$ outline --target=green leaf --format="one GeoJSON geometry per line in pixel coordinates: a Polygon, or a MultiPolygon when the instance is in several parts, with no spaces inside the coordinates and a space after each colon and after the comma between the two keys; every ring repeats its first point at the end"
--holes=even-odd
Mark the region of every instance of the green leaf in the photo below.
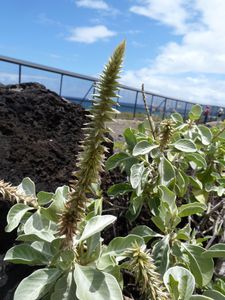
{"type": "Polygon", "coordinates": [[[80,242],[87,239],[91,236],[98,232],[100,232],[106,227],[114,222],[115,222],[116,218],[115,216],[109,215],[100,215],[102,216],[97,216],[93,217],[89,220],[88,220],[86,225],[85,226],[81,236],[78,241],[79,242],[80,242]]]}
{"type": "Polygon", "coordinates": [[[177,300],[181,299],[184,300],[189,300],[195,288],[195,281],[194,277],[191,273],[191,272],[184,268],[179,266],[175,266],[168,269],[164,275],[163,278],[164,283],[168,290],[170,291],[171,295],[178,295],[174,298],[177,300]],[[175,282],[177,282],[177,285],[175,285],[175,282]]]}
{"type": "Polygon", "coordinates": [[[147,141],[141,141],[139,142],[138,142],[135,146],[133,150],[133,156],[144,155],[149,153],[154,149],[159,148],[159,145],[153,145],[151,144],[147,141]]]}
{"type": "Polygon", "coordinates": [[[190,269],[195,278],[196,282],[200,287],[204,287],[205,286],[209,283],[212,278],[214,269],[214,264],[212,259],[210,258],[206,258],[202,255],[205,251],[205,249],[199,246],[193,245],[186,245],[185,247],[183,243],[183,246],[185,250],[185,251],[189,258],[190,264],[190,269]]]}
{"type": "Polygon", "coordinates": [[[197,202],[192,202],[194,203],[190,203],[182,205],[178,208],[178,213],[179,217],[184,217],[189,216],[194,214],[203,213],[206,209],[207,208],[205,204],[197,202]]]}
{"type": "Polygon", "coordinates": [[[216,300],[203,295],[194,295],[192,296],[191,296],[190,300],[216,300]]]}
{"type": "Polygon", "coordinates": [[[78,298],[76,296],[76,287],[75,282],[73,276],[73,272],[69,272],[68,274],[64,274],[61,278],[58,279],[54,288],[54,292],[52,293],[51,298],[50,300],[78,300],[78,298]]]}
{"type": "Polygon", "coordinates": [[[30,275],[21,281],[15,292],[14,299],[15,300],[35,300],[40,299],[47,294],[61,274],[61,271],[57,269],[51,268],[52,269],[46,268],[45,269],[41,269],[34,272],[30,275]]]}
{"type": "Polygon", "coordinates": [[[118,183],[113,185],[108,189],[107,194],[112,197],[116,197],[116,196],[125,194],[129,192],[133,191],[133,189],[129,183],[118,183]]]}
{"type": "Polygon", "coordinates": [[[202,253],[202,257],[209,258],[225,257],[225,244],[220,243],[215,245],[214,245],[208,249],[204,252],[202,253]]]}
{"type": "Polygon", "coordinates": [[[55,193],[52,199],[52,201],[51,205],[47,208],[42,207],[41,209],[41,213],[48,219],[54,222],[58,222],[59,220],[59,216],[62,212],[65,206],[65,204],[67,200],[69,191],[69,187],[67,186],[64,186],[57,188],[55,193]]]}
{"type": "Polygon", "coordinates": [[[26,213],[28,211],[33,209],[33,208],[21,203],[18,203],[11,207],[11,208],[8,213],[7,218],[8,225],[6,226],[5,230],[6,232],[10,232],[16,228],[19,224],[22,219],[26,213]]]}
{"type": "Polygon", "coordinates": [[[15,264],[19,264],[36,265],[44,265],[48,263],[48,261],[44,255],[40,252],[30,246],[31,245],[25,244],[21,244],[23,245],[19,245],[15,246],[8,250],[6,254],[4,259],[9,262],[11,262],[15,264]]]}
{"type": "Polygon", "coordinates": [[[117,153],[108,158],[108,160],[106,162],[105,166],[108,171],[113,169],[119,166],[121,162],[130,157],[129,156],[127,153],[121,152],[119,153],[117,153]]]}
{"type": "Polygon", "coordinates": [[[37,195],[37,199],[38,203],[40,206],[48,204],[52,199],[54,195],[54,193],[44,192],[45,191],[40,191],[37,195]]]}
{"type": "Polygon", "coordinates": [[[167,206],[169,210],[170,211],[172,216],[176,216],[178,211],[177,209],[176,202],[176,197],[175,193],[170,190],[165,186],[161,185],[163,186],[159,186],[159,190],[161,195],[161,201],[167,204],[169,206],[167,206]]]}
{"type": "Polygon", "coordinates": [[[106,251],[105,250],[104,255],[117,256],[122,256],[126,255],[128,249],[131,248],[132,248],[133,244],[136,243],[140,246],[144,244],[144,242],[143,238],[137,235],[133,234],[130,234],[125,237],[117,237],[112,240],[109,244],[106,251]]]}
{"type": "Polygon", "coordinates": [[[211,299],[216,300],[225,300],[225,296],[221,293],[219,291],[213,290],[208,290],[206,291],[205,291],[203,295],[208,296],[206,297],[211,297],[211,299]]]}
{"type": "Polygon", "coordinates": [[[197,105],[193,105],[188,115],[190,120],[194,120],[193,121],[200,119],[202,112],[202,107],[200,105],[196,104],[197,105]]]}
{"type": "Polygon", "coordinates": [[[130,204],[128,209],[125,214],[127,219],[131,222],[132,222],[137,218],[140,213],[144,202],[144,198],[141,196],[137,196],[135,195],[137,194],[133,193],[130,200],[130,204]]]}
{"type": "Polygon", "coordinates": [[[131,128],[127,128],[126,130],[125,128],[124,134],[123,134],[128,147],[128,150],[131,152],[135,146],[137,142],[135,135],[135,130],[131,128]]]}
{"type": "Polygon", "coordinates": [[[28,177],[24,178],[19,186],[17,187],[20,193],[27,195],[36,197],[35,185],[33,181],[28,177]]]}
{"type": "Polygon", "coordinates": [[[199,125],[198,128],[199,133],[201,138],[201,141],[203,145],[209,145],[211,142],[213,136],[212,135],[211,130],[207,127],[203,125],[199,125]]]}
{"type": "Polygon", "coordinates": [[[146,244],[150,239],[157,237],[163,237],[162,235],[157,233],[147,226],[145,225],[138,225],[140,226],[136,226],[131,232],[131,234],[137,235],[142,237],[144,240],[146,244]]]}
{"type": "Polygon", "coordinates": [[[185,157],[189,162],[192,168],[193,169],[195,170],[197,168],[201,168],[206,169],[207,165],[205,158],[201,154],[197,153],[189,153],[191,154],[186,154],[185,157]]]}
{"type": "Polygon", "coordinates": [[[55,224],[44,217],[40,212],[36,212],[27,220],[24,226],[24,234],[29,236],[30,235],[35,235],[40,239],[49,242],[53,241],[55,239],[54,234],[57,230],[57,228],[56,224],[55,224]]]}
{"type": "Polygon", "coordinates": [[[186,153],[190,153],[198,151],[197,150],[195,145],[194,142],[188,139],[181,139],[172,144],[176,149],[186,153]]]}
{"type": "Polygon", "coordinates": [[[159,166],[160,184],[163,185],[168,186],[174,181],[175,177],[175,170],[171,163],[164,157],[162,157],[159,166]]]}
{"type": "Polygon", "coordinates": [[[135,189],[138,187],[141,182],[141,180],[144,170],[145,170],[144,163],[138,163],[140,164],[136,164],[131,167],[130,182],[132,187],[135,189]]]}
{"type": "Polygon", "coordinates": [[[162,275],[165,273],[168,268],[169,264],[170,247],[169,244],[169,235],[168,235],[154,245],[152,252],[153,258],[158,272],[162,275]]]}
{"type": "Polygon", "coordinates": [[[114,276],[100,271],[93,267],[87,266],[81,266],[77,264],[75,266],[74,277],[76,284],[77,289],[76,294],[79,300],[94,300],[92,299],[101,300],[123,300],[123,296],[119,285],[114,276]]]}
{"type": "Polygon", "coordinates": [[[181,114],[177,113],[173,113],[171,116],[172,120],[177,123],[183,123],[183,118],[181,114]]]}

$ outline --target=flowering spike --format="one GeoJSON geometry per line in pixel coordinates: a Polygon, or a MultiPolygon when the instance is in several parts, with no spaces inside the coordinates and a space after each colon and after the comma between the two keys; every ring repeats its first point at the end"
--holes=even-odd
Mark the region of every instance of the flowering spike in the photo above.
{"type": "Polygon", "coordinates": [[[105,140],[105,136],[109,129],[106,124],[106,122],[111,121],[115,113],[114,109],[111,107],[117,104],[111,99],[117,97],[118,85],[117,79],[121,69],[125,47],[125,42],[122,42],[116,49],[105,67],[95,88],[95,93],[93,97],[93,106],[90,111],[91,117],[86,129],[84,142],[82,145],[82,149],[77,158],[79,169],[73,173],[74,177],[76,178],[71,185],[72,191],[69,195],[69,199],[60,220],[60,234],[66,236],[65,243],[68,247],[72,245],[73,236],[79,232],[78,226],[80,221],[84,219],[86,207],[89,202],[89,195],[91,192],[91,184],[96,183],[100,183],[100,173],[103,167],[102,164],[105,158],[105,148],[102,144],[105,140]]]}

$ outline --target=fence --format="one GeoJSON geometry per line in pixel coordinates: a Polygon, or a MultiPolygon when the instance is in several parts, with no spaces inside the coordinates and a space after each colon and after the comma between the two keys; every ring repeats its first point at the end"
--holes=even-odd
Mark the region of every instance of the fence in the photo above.
{"type": "MultiPolygon", "coordinates": [[[[63,97],[75,102],[82,104],[85,108],[90,107],[92,103],[91,101],[94,90],[94,86],[98,79],[96,78],[79,74],[25,61],[3,56],[0,56],[0,83],[5,84],[19,84],[23,82],[38,82],[44,84],[47,88],[56,92],[63,97]]],[[[151,115],[152,115],[156,118],[163,119],[175,111],[180,113],[185,119],[188,112],[195,103],[193,103],[148,92],[146,92],[147,101],[151,115]]],[[[125,117],[129,118],[142,117],[145,113],[145,109],[143,103],[142,94],[141,90],[130,87],[124,85],[120,85],[120,96],[115,100],[120,104],[119,109],[125,117]]],[[[215,106],[210,106],[210,119],[215,119],[219,107],[215,106]]],[[[201,106],[205,109],[205,105],[201,106]]]]}

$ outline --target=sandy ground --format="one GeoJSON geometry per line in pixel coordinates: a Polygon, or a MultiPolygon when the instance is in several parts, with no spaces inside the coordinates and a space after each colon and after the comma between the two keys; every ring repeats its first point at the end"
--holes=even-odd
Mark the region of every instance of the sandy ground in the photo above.
{"type": "Polygon", "coordinates": [[[137,128],[138,124],[142,122],[138,120],[133,119],[135,120],[116,119],[115,122],[111,122],[110,121],[109,126],[113,131],[114,132],[110,134],[114,137],[114,141],[122,141],[123,139],[123,133],[126,128],[137,128]]]}

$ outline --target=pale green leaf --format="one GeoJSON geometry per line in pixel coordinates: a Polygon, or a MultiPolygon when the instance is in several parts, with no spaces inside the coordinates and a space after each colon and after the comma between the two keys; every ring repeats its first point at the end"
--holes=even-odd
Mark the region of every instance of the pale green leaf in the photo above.
{"type": "Polygon", "coordinates": [[[70,273],[65,274],[60,278],[58,280],[54,288],[54,292],[51,295],[51,299],[49,300],[78,300],[78,298],[76,296],[76,287],[73,275],[73,272],[68,272],[70,273]]]}
{"type": "Polygon", "coordinates": [[[197,105],[193,105],[188,115],[190,120],[196,121],[196,120],[200,119],[202,112],[202,107],[200,105],[196,104],[197,105]]]}
{"type": "Polygon", "coordinates": [[[175,177],[175,170],[171,163],[164,157],[162,157],[159,166],[160,184],[167,186],[169,186],[172,181],[174,181],[175,177]]]}
{"type": "Polygon", "coordinates": [[[77,289],[76,294],[78,299],[81,300],[123,300],[122,292],[118,283],[114,276],[100,271],[93,267],[89,266],[81,266],[77,264],[75,266],[74,277],[76,284],[77,289]]]}
{"type": "Polygon", "coordinates": [[[40,299],[47,294],[61,274],[61,271],[57,269],[53,268],[49,269],[50,268],[44,268],[46,269],[41,269],[34,272],[30,275],[21,281],[15,292],[14,296],[14,300],[35,300],[40,299]]]}
{"type": "Polygon", "coordinates": [[[138,187],[141,182],[141,180],[143,173],[145,169],[144,164],[142,163],[138,163],[140,164],[135,164],[131,167],[130,182],[133,188],[136,189],[138,187]]]}
{"type": "Polygon", "coordinates": [[[206,209],[207,208],[205,204],[197,202],[193,202],[193,203],[184,204],[179,207],[178,210],[178,214],[180,217],[184,217],[189,216],[194,214],[203,213],[206,209]]]}
{"type": "Polygon", "coordinates": [[[19,192],[28,196],[31,196],[36,197],[35,185],[33,181],[28,177],[27,177],[25,178],[24,178],[19,186],[17,187],[19,192]]]}
{"type": "Polygon", "coordinates": [[[16,228],[19,224],[22,219],[26,213],[28,211],[33,209],[33,208],[21,203],[18,203],[11,207],[9,211],[7,216],[7,220],[8,224],[5,229],[6,232],[10,232],[16,228]]]}
{"type": "Polygon", "coordinates": [[[138,142],[135,146],[133,150],[133,154],[134,156],[143,155],[150,153],[153,149],[159,148],[159,145],[153,145],[151,144],[147,141],[142,141],[138,142]]]}
{"type": "Polygon", "coordinates": [[[176,149],[181,151],[184,152],[189,153],[196,152],[197,150],[196,146],[195,146],[194,142],[188,139],[181,139],[172,144],[176,149]]]}
{"type": "Polygon", "coordinates": [[[4,259],[9,262],[11,262],[15,264],[19,264],[36,265],[44,265],[48,263],[48,259],[45,258],[47,257],[40,252],[30,246],[31,245],[26,244],[22,244],[13,247],[7,251],[7,252],[4,259]]]}
{"type": "Polygon", "coordinates": [[[89,220],[88,220],[86,225],[85,226],[81,236],[78,241],[80,242],[87,239],[98,232],[100,232],[106,227],[114,222],[115,222],[116,218],[115,216],[109,215],[100,215],[102,216],[97,216],[93,217],[89,220]]]}
{"type": "Polygon", "coordinates": [[[219,243],[220,244],[216,244],[212,246],[204,252],[202,254],[203,257],[208,258],[216,258],[221,257],[225,258],[225,244],[219,243]]]}
{"type": "Polygon", "coordinates": [[[189,270],[179,266],[175,266],[168,269],[164,275],[163,278],[164,284],[170,292],[172,296],[175,292],[177,296],[175,299],[178,300],[180,299],[185,300],[189,300],[195,288],[195,281],[194,277],[189,270]],[[173,285],[173,281],[177,282],[177,286],[173,285]]]}

